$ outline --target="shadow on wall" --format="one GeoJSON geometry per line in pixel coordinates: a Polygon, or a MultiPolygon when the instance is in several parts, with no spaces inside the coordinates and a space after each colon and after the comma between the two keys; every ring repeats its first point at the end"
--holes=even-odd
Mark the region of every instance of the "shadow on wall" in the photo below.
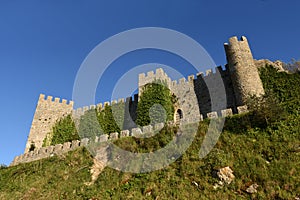
{"type": "Polygon", "coordinates": [[[135,121],[137,116],[137,112],[138,98],[138,94],[135,94],[134,97],[133,101],[131,97],[126,98],[125,105],[124,120],[123,127],[119,127],[122,129],[131,129],[136,127],[135,121]]]}
{"type": "Polygon", "coordinates": [[[233,87],[228,68],[227,64],[224,71],[221,67],[217,67],[215,73],[209,70],[207,71],[205,77],[202,73],[197,75],[197,77],[194,81],[194,88],[198,103],[200,110],[200,114],[202,114],[204,118],[208,118],[207,113],[212,112],[212,100],[211,95],[214,95],[215,102],[214,103],[218,108],[217,110],[213,109],[219,114],[217,115],[221,116],[221,110],[226,109],[223,107],[217,105],[222,105],[222,100],[223,102],[225,97],[219,96],[222,92],[218,92],[222,87],[218,78],[221,77],[225,88],[226,98],[226,108],[232,108],[235,115],[237,112],[233,87]]]}

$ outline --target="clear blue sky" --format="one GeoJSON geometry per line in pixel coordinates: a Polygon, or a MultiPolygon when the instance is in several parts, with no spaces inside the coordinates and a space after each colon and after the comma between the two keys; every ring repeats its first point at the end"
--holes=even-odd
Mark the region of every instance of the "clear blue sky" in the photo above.
{"type": "MultiPolygon", "coordinates": [[[[141,27],[163,27],[179,31],[191,37],[200,43],[212,57],[217,65],[224,65],[226,61],[223,46],[229,37],[246,35],[251,45],[255,59],[266,58],[273,60],[281,60],[288,62],[291,58],[300,59],[300,18],[299,13],[300,1],[296,0],[281,1],[277,0],[231,0],[225,1],[217,0],[204,1],[200,0],[184,1],[175,0],[169,1],[156,0],[146,1],[135,0],[117,1],[85,1],[81,0],[75,1],[67,0],[63,1],[53,0],[37,1],[0,0],[0,90],[1,94],[0,103],[1,107],[0,124],[0,163],[9,164],[15,156],[23,153],[38,97],[40,93],[68,99],[72,98],[73,85],[77,71],[84,59],[91,50],[102,41],[115,34],[129,29],[141,27]]],[[[155,51],[148,51],[126,56],[118,61],[118,66],[123,66],[119,74],[112,70],[108,70],[106,75],[110,78],[102,81],[108,86],[97,92],[100,102],[110,99],[109,90],[113,87],[109,85],[110,79],[115,79],[131,67],[145,63],[156,62],[172,66],[182,66],[186,63],[167,54],[155,51]]]]}

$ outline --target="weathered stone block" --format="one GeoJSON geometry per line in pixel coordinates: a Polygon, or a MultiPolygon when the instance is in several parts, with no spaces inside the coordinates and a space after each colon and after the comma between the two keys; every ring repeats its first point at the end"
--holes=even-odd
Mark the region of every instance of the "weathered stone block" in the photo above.
{"type": "Polygon", "coordinates": [[[118,134],[119,136],[118,132],[113,132],[115,133],[110,133],[109,138],[110,140],[114,140],[118,139],[118,134]]]}
{"type": "Polygon", "coordinates": [[[142,128],[143,132],[142,130],[143,134],[148,133],[154,132],[153,131],[153,127],[150,125],[146,126],[143,126],[142,128]]]}
{"type": "Polygon", "coordinates": [[[58,144],[54,146],[54,148],[53,153],[58,153],[62,152],[63,145],[62,144],[58,144]]]}
{"type": "Polygon", "coordinates": [[[80,146],[81,146],[80,141],[78,140],[73,140],[71,146],[72,149],[74,149],[80,146]]]}
{"type": "Polygon", "coordinates": [[[34,151],[30,151],[27,155],[27,157],[32,157],[34,155],[34,151]]]}
{"type": "Polygon", "coordinates": [[[142,135],[142,132],[140,128],[133,128],[131,132],[131,135],[134,137],[138,137],[142,135]]]}
{"type": "Polygon", "coordinates": [[[164,123],[158,123],[154,124],[154,130],[160,130],[164,127],[164,123]]]}
{"type": "Polygon", "coordinates": [[[207,113],[207,117],[210,119],[218,118],[218,116],[217,112],[209,112],[211,113],[207,113]]]}
{"type": "Polygon", "coordinates": [[[46,148],[46,152],[49,154],[53,153],[54,149],[54,146],[49,146],[47,147],[46,148]]]}
{"type": "Polygon", "coordinates": [[[130,135],[130,131],[128,130],[122,130],[120,133],[120,137],[128,137],[130,135]]]}
{"type": "Polygon", "coordinates": [[[221,110],[222,117],[225,117],[233,115],[232,109],[224,109],[226,110],[221,110]]]}
{"type": "Polygon", "coordinates": [[[241,106],[237,107],[238,113],[239,114],[243,113],[248,112],[247,106],[245,105],[243,106],[241,106]]]}
{"type": "Polygon", "coordinates": [[[80,142],[81,146],[87,146],[89,141],[89,139],[87,138],[83,138],[83,140],[82,138],[80,142]]]}
{"type": "Polygon", "coordinates": [[[39,149],[34,149],[33,154],[33,156],[37,156],[39,153],[39,149]]]}
{"type": "Polygon", "coordinates": [[[45,147],[41,147],[43,148],[40,148],[38,153],[41,154],[46,154],[48,152],[46,150],[48,149],[45,147]]]}
{"type": "Polygon", "coordinates": [[[63,145],[63,151],[69,151],[71,148],[71,144],[73,143],[69,142],[65,142],[63,145]]]}
{"type": "Polygon", "coordinates": [[[104,135],[100,135],[99,138],[99,142],[104,142],[108,141],[108,135],[106,134],[102,134],[104,135]]]}
{"type": "Polygon", "coordinates": [[[200,121],[203,121],[203,116],[204,115],[200,114],[200,121]]]}

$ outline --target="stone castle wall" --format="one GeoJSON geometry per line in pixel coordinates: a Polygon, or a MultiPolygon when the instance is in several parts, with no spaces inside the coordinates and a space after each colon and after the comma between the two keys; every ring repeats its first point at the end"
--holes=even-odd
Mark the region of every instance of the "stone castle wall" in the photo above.
{"type": "Polygon", "coordinates": [[[175,106],[174,121],[176,120],[177,112],[180,112],[183,121],[195,122],[207,118],[211,118],[217,116],[225,116],[225,113],[238,113],[242,107],[237,107],[244,105],[249,95],[262,95],[264,91],[259,75],[257,67],[254,62],[248,42],[246,38],[242,37],[240,42],[236,37],[229,38],[229,44],[224,44],[228,64],[222,70],[222,67],[217,67],[214,72],[208,69],[205,74],[200,72],[196,76],[192,75],[187,77],[187,79],[183,78],[178,81],[173,80],[161,69],[156,69],[156,72],[151,71],[146,74],[139,74],[139,80],[138,85],[139,89],[139,93],[133,97],[105,103],[77,109],[73,111],[73,101],[67,102],[67,100],[62,100],[61,103],[59,98],[55,98],[53,102],[53,97],[49,96],[45,100],[45,95],[40,95],[31,128],[26,145],[25,153],[29,152],[32,145],[37,149],[41,149],[46,134],[50,132],[54,124],[61,118],[71,113],[76,123],[79,123],[80,118],[88,109],[102,109],[106,105],[111,105],[119,103],[124,103],[124,123],[121,129],[131,129],[136,127],[135,123],[138,100],[139,96],[142,92],[143,86],[156,80],[163,80],[174,95],[178,98],[178,102],[175,106]],[[224,86],[225,94],[221,93],[224,86]],[[221,104],[226,101],[225,105],[221,104]]]}
{"type": "Polygon", "coordinates": [[[67,102],[68,101],[64,99],[63,98],[61,102],[59,98],[56,98],[53,101],[53,96],[48,96],[45,100],[45,95],[41,94],[39,98],[34,116],[25,149],[25,153],[29,151],[32,145],[36,148],[41,148],[43,143],[43,141],[47,134],[48,133],[52,131],[52,128],[56,122],[58,120],[64,116],[66,116],[72,112],[73,108],[73,101],[67,102]]]}
{"type": "MultiPolygon", "coordinates": [[[[164,127],[164,123],[160,123],[152,125],[144,126],[140,128],[133,128],[129,130],[123,130],[119,132],[121,133],[116,132],[108,134],[104,134],[96,137],[92,140],[88,138],[83,138],[80,140],[75,140],[71,142],[65,142],[64,144],[60,144],[44,147],[35,148],[33,151],[26,152],[23,154],[15,157],[13,161],[10,165],[11,166],[17,165],[21,163],[26,163],[46,158],[50,157],[56,154],[56,155],[63,154],[76,149],[77,148],[94,144],[98,144],[103,143],[109,141],[113,141],[125,137],[132,137],[143,138],[145,134],[152,135],[156,132],[160,130],[164,127]]],[[[221,111],[221,116],[216,112],[211,112],[207,114],[208,118],[216,118],[220,116],[224,117],[233,115],[233,109],[226,109],[221,111]]],[[[238,109],[238,114],[242,113],[247,112],[247,108],[244,106],[240,106],[238,109]]],[[[185,121],[181,124],[187,123],[191,123],[188,121],[185,121]]],[[[85,109],[86,112],[89,109],[85,109]]],[[[90,108],[94,108],[93,106],[90,108]]]]}
{"type": "Polygon", "coordinates": [[[205,119],[208,113],[212,111],[212,97],[213,95],[218,102],[214,102],[216,105],[221,102],[226,102],[226,104],[218,107],[217,111],[220,115],[222,109],[230,108],[234,109],[234,113],[237,113],[236,107],[236,103],[233,86],[231,79],[230,73],[227,65],[224,69],[220,66],[215,68],[215,73],[212,69],[206,70],[205,75],[203,72],[199,72],[195,77],[195,75],[191,75],[186,78],[182,78],[178,80],[171,80],[165,72],[161,68],[157,69],[155,74],[153,71],[147,73],[147,75],[143,74],[139,74],[139,94],[143,93],[142,92],[142,86],[146,84],[150,83],[161,78],[162,77],[165,81],[172,94],[174,94],[178,99],[178,104],[176,108],[182,110],[184,116],[190,118],[187,120],[194,121],[199,121],[201,114],[205,119]],[[223,95],[218,95],[223,93],[219,91],[221,88],[220,83],[224,84],[225,94],[223,95]]]}
{"type": "Polygon", "coordinates": [[[100,111],[107,105],[111,105],[112,107],[113,114],[115,115],[114,110],[114,105],[120,104],[124,104],[122,108],[123,110],[124,108],[124,116],[114,116],[116,117],[120,117],[124,119],[124,123],[122,124],[118,124],[121,129],[130,129],[136,127],[135,123],[133,122],[136,120],[137,114],[138,94],[136,94],[132,97],[127,97],[124,101],[124,97],[117,100],[113,100],[109,102],[100,103],[96,105],[94,105],[86,106],[82,108],[78,108],[72,112],[73,119],[74,119],[76,123],[79,123],[80,117],[87,111],[91,109],[96,109],[100,111]]]}
{"type": "Polygon", "coordinates": [[[18,165],[16,164],[31,162],[37,160],[38,160],[52,156],[55,154],[62,154],[67,152],[72,151],[79,147],[86,146],[90,144],[105,142],[115,140],[124,137],[128,137],[132,136],[135,137],[139,137],[145,134],[151,133],[152,132],[161,130],[164,126],[164,123],[157,123],[159,124],[145,126],[140,128],[134,128],[130,130],[123,130],[119,132],[121,133],[114,132],[116,133],[105,134],[98,136],[93,140],[92,140],[88,138],[84,138],[79,141],[80,140],[75,140],[71,142],[67,142],[63,144],[60,144],[44,147],[35,148],[33,151],[26,152],[22,155],[16,156],[12,163],[11,162],[10,166],[18,165]]]}

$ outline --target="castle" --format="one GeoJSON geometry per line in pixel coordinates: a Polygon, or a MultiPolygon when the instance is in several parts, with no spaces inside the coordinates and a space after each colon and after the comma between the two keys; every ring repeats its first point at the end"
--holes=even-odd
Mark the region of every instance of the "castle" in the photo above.
{"type": "MultiPolygon", "coordinates": [[[[151,71],[146,74],[139,74],[138,80],[139,93],[132,98],[120,99],[118,101],[106,102],[103,105],[110,104],[125,103],[125,114],[124,118],[126,122],[122,128],[132,130],[131,134],[127,130],[120,133],[120,137],[127,135],[133,135],[136,130],[134,122],[136,115],[137,105],[143,86],[156,80],[160,80],[164,81],[170,90],[177,98],[179,102],[175,105],[174,122],[180,121],[189,122],[204,120],[202,118],[212,118],[220,116],[226,116],[238,113],[245,112],[245,103],[248,97],[252,95],[260,96],[265,92],[259,74],[258,68],[262,63],[254,60],[246,37],[243,36],[239,41],[237,37],[230,37],[229,43],[225,43],[224,46],[227,60],[227,64],[224,69],[221,67],[216,67],[214,72],[208,69],[205,74],[200,72],[195,75],[188,76],[187,80],[182,77],[179,81],[173,80],[161,69],[157,69],[155,73],[151,71]],[[224,88],[223,94],[221,89],[224,88]]],[[[50,150],[42,147],[44,139],[57,121],[67,115],[72,114],[73,118],[77,118],[84,114],[85,111],[95,108],[102,109],[102,104],[95,105],[75,110],[73,108],[74,101],[62,100],[48,96],[45,100],[45,95],[41,94],[38,101],[35,113],[26,145],[24,160],[17,156],[13,164],[24,162],[29,162],[27,158],[31,155],[42,153],[43,155],[47,152],[53,152],[53,146],[50,150]],[[34,152],[31,152],[31,146],[34,146],[34,152]]],[[[71,150],[76,146],[80,146],[78,141],[73,143],[68,143],[65,148],[71,150]]],[[[111,138],[118,138],[118,135],[110,135],[111,138]]],[[[65,144],[58,147],[62,150],[65,144]]]]}

